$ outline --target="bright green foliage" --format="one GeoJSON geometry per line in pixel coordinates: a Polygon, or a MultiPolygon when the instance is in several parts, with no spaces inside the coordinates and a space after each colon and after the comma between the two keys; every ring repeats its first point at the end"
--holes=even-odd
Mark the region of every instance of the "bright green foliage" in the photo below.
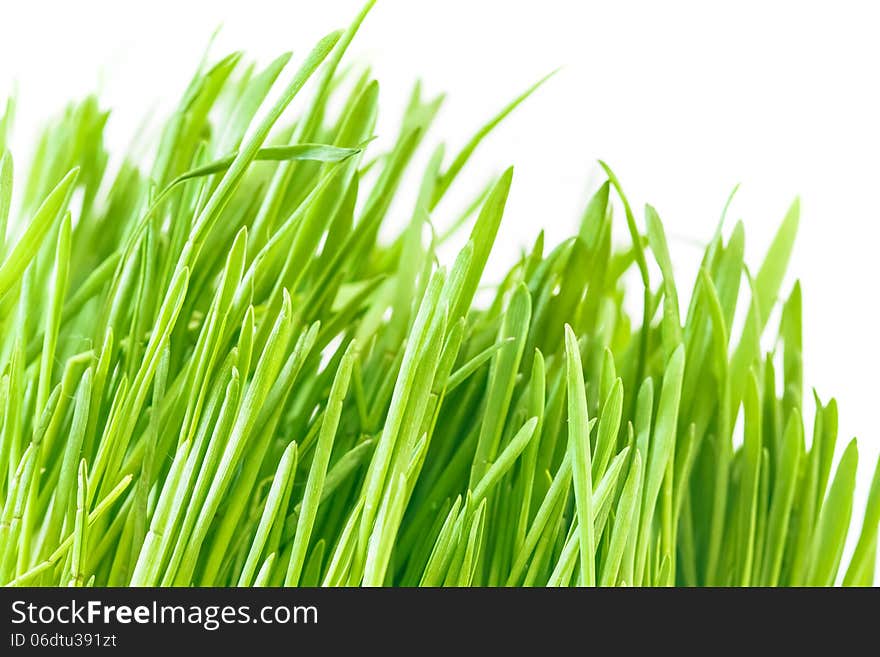
{"type": "Polygon", "coordinates": [[[854,502],[857,450],[851,442],[835,466],[837,405],[817,401],[814,421],[804,418],[801,287],[779,304],[798,221],[798,204],[793,204],[754,279],[747,274],[741,223],[725,239],[721,226],[707,248],[691,295],[679,294],[661,216],[649,205],[640,221],[613,172],[589,202],[575,236],[545,253],[543,233],[496,285],[484,276],[514,177],[510,168],[488,186],[465,213],[451,217],[447,197],[483,139],[542,83],[533,86],[477,129],[458,155],[437,147],[424,170],[406,177],[443,99],[424,98],[417,84],[388,151],[377,152],[373,141],[380,91],[369,75],[336,70],[371,2],[348,30],[328,35],[307,54],[272,108],[258,112],[292,58],[287,53],[259,71],[234,54],[197,73],[155,141],[151,162],[127,158],[111,169],[101,135],[108,116],[93,97],[72,106],[46,129],[24,174],[6,147],[14,103],[0,118],[0,583],[19,585],[790,585],[871,584],[880,518],[880,468],[851,563],[841,565],[854,502]],[[393,206],[408,219],[391,242],[378,237],[405,180],[418,185],[414,207],[393,206]],[[438,265],[435,248],[476,214],[470,239],[448,268],[438,265]],[[762,337],[775,306],[782,305],[778,352],[761,353],[762,337]],[[623,246],[615,241],[612,209],[619,200],[626,216],[623,246]],[[284,110],[303,89],[309,99],[292,120],[284,110]],[[641,296],[638,316],[626,313],[624,296],[641,296]],[[643,285],[632,290],[622,275],[635,268],[643,285]]]}

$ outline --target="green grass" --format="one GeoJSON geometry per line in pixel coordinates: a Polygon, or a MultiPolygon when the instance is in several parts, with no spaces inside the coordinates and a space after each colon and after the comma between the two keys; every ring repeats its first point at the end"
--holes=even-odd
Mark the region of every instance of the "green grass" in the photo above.
{"type": "Polygon", "coordinates": [[[880,503],[880,469],[875,476],[851,561],[841,564],[852,513],[858,457],[854,440],[837,460],[837,405],[804,399],[801,289],[782,290],[800,212],[795,202],[757,270],[745,267],[743,225],[720,226],[706,249],[691,293],[680,294],[661,219],[651,206],[637,217],[612,170],[587,206],[575,236],[550,249],[541,232],[497,285],[483,279],[514,176],[510,169],[491,183],[453,224],[434,223],[454,213],[447,198],[483,138],[542,83],[536,84],[484,124],[457,154],[436,146],[423,171],[411,171],[441,104],[416,86],[388,151],[376,150],[378,87],[368,71],[338,66],[369,5],[347,30],[330,34],[305,55],[275,104],[258,112],[292,57],[283,55],[260,71],[236,53],[198,72],[154,141],[151,159],[125,157],[111,170],[102,135],[108,116],[94,97],[72,105],[44,131],[22,176],[7,148],[14,103],[8,102],[0,131],[0,583],[16,585],[451,585],[870,585],[874,578],[880,503]],[[436,249],[470,222],[470,238],[453,262],[440,266],[436,249]],[[378,238],[394,203],[409,219],[390,241],[378,238]],[[412,208],[401,204],[401,187],[419,179],[412,208]],[[284,110],[303,91],[302,111],[292,121],[284,110]],[[614,207],[623,207],[625,234],[615,235],[614,207]],[[776,340],[768,339],[775,307],[782,307],[776,340]],[[626,312],[630,294],[641,296],[639,312],[626,312]],[[481,285],[489,300],[474,302],[481,285]]]}

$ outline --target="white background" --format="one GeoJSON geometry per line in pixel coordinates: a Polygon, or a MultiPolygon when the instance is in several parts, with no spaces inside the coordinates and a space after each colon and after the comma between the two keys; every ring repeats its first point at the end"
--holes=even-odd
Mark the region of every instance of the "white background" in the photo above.
{"type": "MultiPolygon", "coordinates": [[[[413,80],[421,76],[430,93],[449,92],[433,136],[457,148],[480,123],[539,76],[563,64],[564,69],[496,132],[478,153],[464,177],[478,184],[510,164],[516,165],[514,186],[499,239],[501,253],[515,254],[543,226],[554,243],[571,233],[588,192],[600,179],[596,159],[610,162],[637,209],[648,201],[658,209],[670,235],[680,285],[689,289],[701,251],[735,182],[742,184],[730,218],[745,220],[749,263],[756,269],[779,220],[796,194],[802,197],[801,229],[791,268],[804,284],[806,379],[825,399],[834,394],[840,403],[841,446],[854,434],[861,440],[858,518],[878,451],[878,314],[875,288],[879,271],[877,190],[880,179],[880,43],[877,16],[871,2],[616,2],[477,0],[380,0],[354,43],[349,61],[370,62],[382,88],[380,134],[390,137],[413,80]]],[[[215,27],[224,25],[211,53],[240,49],[262,62],[288,48],[301,57],[322,34],[348,23],[362,1],[150,1],[2,2],[0,48],[0,98],[17,82],[21,99],[15,146],[19,172],[38,123],[69,99],[96,89],[114,113],[109,126],[110,146],[124,147],[145,116],[170,108],[187,82],[215,27]]],[[[496,273],[511,260],[500,257],[490,265],[496,273]]]]}

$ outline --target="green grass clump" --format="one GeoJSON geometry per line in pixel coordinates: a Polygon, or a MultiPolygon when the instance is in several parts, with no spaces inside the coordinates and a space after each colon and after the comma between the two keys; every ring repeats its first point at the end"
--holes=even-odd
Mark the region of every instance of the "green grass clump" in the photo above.
{"type": "Polygon", "coordinates": [[[863,528],[848,566],[840,567],[853,504],[858,451],[852,441],[834,467],[838,407],[816,399],[811,441],[805,435],[800,286],[782,303],[778,339],[765,355],[760,344],[780,294],[798,223],[798,204],[791,206],[760,268],[750,274],[743,261],[744,226],[717,232],[706,250],[687,308],[681,307],[662,223],[650,205],[638,220],[612,171],[587,206],[576,235],[549,250],[541,233],[483,303],[474,303],[511,187],[511,169],[492,182],[453,226],[434,225],[439,209],[483,137],[535,87],[494,117],[453,157],[439,145],[428,159],[404,228],[389,242],[378,235],[441,102],[415,88],[389,151],[373,152],[379,88],[368,72],[338,74],[339,62],[364,14],[350,28],[319,41],[271,107],[265,101],[291,57],[283,55],[260,71],[234,54],[197,73],[156,141],[149,169],[134,155],[110,170],[101,134],[108,116],[92,97],[72,106],[42,134],[10,218],[14,162],[6,146],[13,103],[0,124],[0,583],[16,585],[480,585],[867,585],[873,582],[880,510],[880,473],[874,477],[863,528]],[[438,266],[436,248],[475,216],[469,240],[449,267],[438,266]],[[642,280],[641,312],[626,311],[624,275],[634,269],[642,280]],[[612,236],[614,198],[622,203],[628,238],[622,248],[612,236]],[[311,99],[293,122],[281,115],[306,84],[311,99]]]}

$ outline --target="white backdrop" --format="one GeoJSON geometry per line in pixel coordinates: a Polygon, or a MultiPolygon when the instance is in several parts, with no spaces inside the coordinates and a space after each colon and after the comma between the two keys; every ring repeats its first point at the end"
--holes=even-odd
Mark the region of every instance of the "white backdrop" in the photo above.
{"type": "MultiPolygon", "coordinates": [[[[382,88],[380,133],[391,133],[413,81],[421,76],[430,92],[449,92],[434,134],[456,147],[483,121],[536,78],[563,64],[563,70],[498,130],[478,153],[465,176],[478,184],[510,163],[516,165],[514,187],[499,238],[502,253],[513,254],[544,226],[552,242],[570,234],[588,192],[598,179],[597,157],[613,166],[635,206],[652,202],[667,224],[680,286],[690,286],[703,244],[710,236],[732,185],[742,183],[731,218],[745,220],[749,263],[756,268],[773,232],[795,194],[802,197],[801,229],[791,268],[804,284],[806,379],[825,399],[834,394],[840,403],[841,447],[853,434],[860,438],[859,515],[878,450],[878,312],[875,292],[880,264],[875,194],[880,178],[880,40],[876,39],[877,13],[870,2],[590,2],[574,0],[380,0],[355,42],[351,59],[370,62],[382,88]]],[[[145,115],[171,106],[189,78],[215,27],[224,23],[212,53],[241,49],[262,62],[288,48],[301,56],[321,34],[346,24],[362,0],[240,0],[123,2],[88,0],[75,2],[3,1],[0,46],[0,98],[18,84],[20,101],[15,150],[20,163],[37,125],[67,100],[97,88],[114,113],[109,126],[111,146],[125,146],[145,115]]],[[[498,273],[513,256],[489,264],[498,273]]]]}

